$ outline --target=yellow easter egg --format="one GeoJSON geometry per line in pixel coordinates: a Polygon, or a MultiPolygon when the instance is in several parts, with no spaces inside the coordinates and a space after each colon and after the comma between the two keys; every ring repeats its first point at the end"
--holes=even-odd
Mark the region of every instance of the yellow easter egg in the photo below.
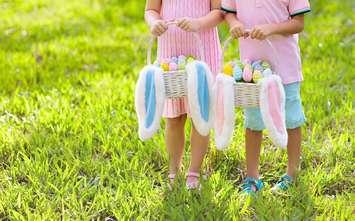
{"type": "Polygon", "coordinates": [[[165,63],[161,64],[161,66],[162,70],[163,68],[163,71],[169,71],[169,64],[165,63]]]}
{"type": "Polygon", "coordinates": [[[256,83],[263,77],[261,72],[259,70],[255,70],[253,74],[253,81],[256,83]]]}
{"type": "Polygon", "coordinates": [[[227,64],[225,65],[223,70],[224,74],[231,76],[233,75],[233,68],[231,64],[227,64]]]}

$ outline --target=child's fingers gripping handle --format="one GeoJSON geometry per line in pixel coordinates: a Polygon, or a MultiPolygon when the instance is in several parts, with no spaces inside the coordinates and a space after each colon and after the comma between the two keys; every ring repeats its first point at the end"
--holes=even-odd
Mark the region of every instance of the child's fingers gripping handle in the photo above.
{"type": "MultiPolygon", "coordinates": [[[[200,59],[203,61],[205,61],[205,56],[204,49],[202,41],[200,37],[197,32],[192,32],[192,34],[195,39],[196,40],[199,52],[200,59]]],[[[156,37],[155,36],[151,36],[148,44],[147,55],[147,64],[150,65],[152,64],[151,54],[152,54],[153,45],[155,41],[156,37]]],[[[175,21],[169,21],[166,23],[168,26],[177,25],[177,22],[175,21]]]]}

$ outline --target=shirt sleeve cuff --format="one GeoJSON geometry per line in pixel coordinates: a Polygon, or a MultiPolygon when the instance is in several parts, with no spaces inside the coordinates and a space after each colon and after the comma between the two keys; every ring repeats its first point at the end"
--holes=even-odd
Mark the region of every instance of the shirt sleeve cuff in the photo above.
{"type": "Polygon", "coordinates": [[[290,14],[291,18],[292,17],[303,14],[310,12],[311,12],[311,9],[307,7],[307,8],[300,9],[295,11],[291,13],[290,14]]]}
{"type": "Polygon", "coordinates": [[[222,6],[221,9],[223,11],[229,13],[236,13],[238,12],[234,9],[230,9],[226,7],[222,6]]]}

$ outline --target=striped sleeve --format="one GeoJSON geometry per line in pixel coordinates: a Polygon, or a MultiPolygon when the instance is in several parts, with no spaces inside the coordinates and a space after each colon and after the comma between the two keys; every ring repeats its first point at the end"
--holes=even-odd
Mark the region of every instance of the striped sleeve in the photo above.
{"type": "Polygon", "coordinates": [[[237,0],[222,0],[221,5],[221,9],[226,12],[231,13],[235,13],[237,12],[236,1],[237,0]]]}
{"type": "Polygon", "coordinates": [[[311,11],[309,0],[289,0],[289,7],[288,5],[289,12],[291,17],[298,15],[307,13],[311,11]]]}

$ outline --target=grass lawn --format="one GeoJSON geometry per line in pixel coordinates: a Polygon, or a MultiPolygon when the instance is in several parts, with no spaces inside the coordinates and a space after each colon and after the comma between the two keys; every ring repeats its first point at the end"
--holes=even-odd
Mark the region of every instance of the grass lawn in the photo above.
{"type": "MultiPolygon", "coordinates": [[[[0,220],[195,220],[354,220],[355,190],[354,146],[355,116],[353,107],[355,78],[354,61],[354,0],[337,1],[311,0],[313,11],[306,18],[306,28],[300,39],[303,58],[305,81],[302,86],[303,103],[308,121],[304,128],[303,151],[300,175],[296,186],[285,196],[274,196],[268,190],[284,172],[287,160],[285,152],[276,148],[266,138],[261,159],[261,171],[267,185],[256,201],[245,200],[241,197],[239,187],[245,168],[242,116],[239,110],[233,143],[227,151],[219,153],[212,144],[204,165],[204,172],[210,175],[204,183],[201,193],[189,192],[182,188],[169,192],[166,187],[167,175],[167,155],[165,150],[163,132],[144,144],[138,139],[136,118],[133,99],[135,83],[139,71],[144,64],[146,47],[149,34],[143,20],[144,0],[124,0],[0,0],[0,220]]],[[[225,39],[227,34],[225,26],[221,26],[221,38],[225,39]]],[[[187,147],[184,160],[185,168],[190,160],[187,147]]],[[[232,49],[226,56],[232,58],[232,49]]],[[[180,180],[181,187],[185,184],[180,180]]]]}

